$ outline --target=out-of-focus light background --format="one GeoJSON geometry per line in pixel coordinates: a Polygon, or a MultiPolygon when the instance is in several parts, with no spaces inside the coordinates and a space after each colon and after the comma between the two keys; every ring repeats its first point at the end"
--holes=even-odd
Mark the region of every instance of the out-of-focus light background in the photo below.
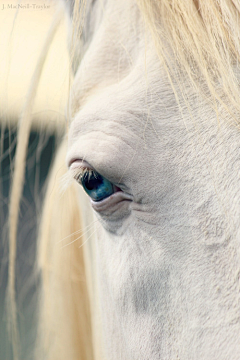
{"type": "MultiPolygon", "coordinates": [[[[11,121],[16,122],[23,105],[24,101],[34,69],[46,36],[56,10],[56,6],[53,1],[43,0],[15,0],[9,1],[1,0],[0,5],[0,113],[11,119],[11,121]]],[[[58,30],[48,56],[40,83],[33,111],[33,124],[37,129],[41,122],[41,126],[45,125],[52,131],[64,125],[64,121],[65,106],[68,93],[69,69],[69,65],[67,47],[67,23],[64,21],[58,30]]],[[[62,2],[58,0],[58,5],[62,2]]]]}
{"type": "MultiPolygon", "coordinates": [[[[40,82],[33,110],[32,128],[29,141],[23,198],[21,203],[18,233],[16,280],[18,313],[21,348],[21,354],[20,359],[33,359],[34,339],[36,335],[35,319],[37,300],[36,292],[38,279],[34,276],[34,268],[37,226],[41,211],[41,205],[44,192],[44,186],[56,146],[60,139],[66,126],[65,111],[69,89],[69,62],[67,46],[67,20],[63,19],[59,27],[49,52],[40,82]]],[[[56,12],[56,7],[63,6],[61,0],[54,1],[48,0],[0,0],[0,360],[12,360],[12,352],[7,336],[6,296],[8,252],[7,220],[9,193],[13,167],[13,161],[16,145],[16,131],[19,118],[36,64],[49,28],[56,12]]]]}

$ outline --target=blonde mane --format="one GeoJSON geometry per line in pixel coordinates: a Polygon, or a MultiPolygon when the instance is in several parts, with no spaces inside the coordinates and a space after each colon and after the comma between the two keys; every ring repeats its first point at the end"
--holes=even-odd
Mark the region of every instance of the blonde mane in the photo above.
{"type": "MultiPolygon", "coordinates": [[[[231,113],[234,122],[238,125],[239,121],[237,115],[239,111],[239,82],[238,67],[240,56],[240,50],[239,17],[240,7],[239,2],[233,0],[187,1],[169,1],[165,0],[153,3],[149,1],[139,0],[138,3],[147,25],[151,32],[160,58],[165,66],[171,82],[177,82],[183,94],[185,89],[182,79],[182,74],[187,79],[192,87],[198,91],[209,101],[216,112],[218,111],[218,105],[221,104],[231,113]],[[176,64],[180,67],[177,71],[176,64]]],[[[176,97],[179,95],[175,92],[176,97]]]]}
{"type": "MultiPolygon", "coordinates": [[[[37,342],[36,359],[63,360],[99,360],[103,358],[94,309],[95,300],[87,251],[82,245],[88,236],[82,218],[84,209],[79,200],[79,196],[74,183],[61,195],[61,179],[67,170],[65,163],[66,138],[58,151],[49,179],[42,216],[38,244],[38,266],[42,280],[39,304],[39,329],[37,342]],[[62,249],[56,246],[64,238],[73,245],[62,249]]],[[[237,0],[163,0],[159,1],[143,0],[136,0],[147,31],[151,33],[159,57],[166,71],[177,101],[180,95],[188,102],[186,89],[187,85],[206,99],[218,114],[220,105],[224,107],[235,124],[239,126],[240,96],[238,65],[240,58],[240,27],[239,23],[240,5],[237,0]]],[[[56,17],[50,30],[30,88],[28,97],[19,123],[18,138],[9,209],[9,284],[8,288],[10,323],[14,354],[14,360],[18,359],[18,343],[15,292],[15,267],[18,213],[23,184],[27,145],[31,123],[31,109],[35,97],[45,58],[61,16],[61,12],[56,17]]],[[[91,8],[86,0],[76,0],[73,7],[70,53],[71,63],[76,66],[87,50],[87,46],[81,37],[87,15],[91,8]]]]}

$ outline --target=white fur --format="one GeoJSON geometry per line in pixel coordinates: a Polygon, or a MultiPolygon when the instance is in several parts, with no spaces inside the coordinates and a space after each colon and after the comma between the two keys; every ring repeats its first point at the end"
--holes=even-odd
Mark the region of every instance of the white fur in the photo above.
{"type": "Polygon", "coordinates": [[[99,286],[104,347],[107,360],[173,360],[177,359],[216,360],[238,360],[240,356],[240,304],[239,285],[240,263],[239,248],[240,196],[239,186],[240,160],[240,131],[230,122],[224,109],[218,108],[219,119],[209,104],[186,83],[183,97],[176,81],[175,85],[180,104],[176,101],[173,89],[157,56],[154,45],[141,20],[139,11],[133,1],[120,1],[110,0],[99,6],[98,19],[101,18],[76,75],[71,95],[73,120],[70,130],[68,159],[84,159],[97,171],[132,196],[133,201],[122,202],[116,207],[99,212],[92,210],[98,222],[95,246],[97,261],[97,278],[99,286]]]}

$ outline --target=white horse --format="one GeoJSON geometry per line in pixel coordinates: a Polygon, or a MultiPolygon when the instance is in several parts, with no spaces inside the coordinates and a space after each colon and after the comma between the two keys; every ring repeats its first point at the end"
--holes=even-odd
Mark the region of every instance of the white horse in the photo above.
{"type": "Polygon", "coordinates": [[[61,147],[52,170],[41,226],[39,248],[39,261],[43,282],[41,302],[38,359],[60,360],[95,359],[118,360],[240,360],[240,296],[239,287],[240,265],[240,193],[239,72],[238,65],[240,42],[238,17],[240,10],[239,2],[232,0],[184,0],[134,1],[96,0],[88,3],[76,1],[75,10],[69,11],[75,30],[73,40],[82,29],[77,20],[84,22],[82,40],[74,43],[76,73],[70,96],[70,110],[71,124],[68,136],[67,164],[71,178],[75,180],[61,196],[59,190],[65,169],[66,141],[61,147]]]}

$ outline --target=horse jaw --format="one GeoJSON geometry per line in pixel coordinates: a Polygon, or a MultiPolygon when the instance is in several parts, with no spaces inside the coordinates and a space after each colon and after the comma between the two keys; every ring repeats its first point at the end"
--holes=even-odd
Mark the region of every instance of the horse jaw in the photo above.
{"type": "Polygon", "coordinates": [[[220,127],[215,111],[188,85],[184,86],[185,98],[175,82],[174,86],[179,96],[177,102],[172,87],[155,52],[153,43],[143,27],[138,10],[131,2],[118,4],[108,1],[102,19],[77,72],[72,92],[72,109],[73,121],[70,128],[68,162],[72,159],[84,159],[103,176],[120,186],[124,192],[132,196],[132,200],[106,212],[93,212],[97,222],[95,247],[97,259],[97,274],[105,349],[108,359],[164,360],[177,359],[238,360],[240,351],[239,337],[240,333],[239,316],[240,305],[239,284],[239,223],[240,219],[239,202],[239,130],[226,121],[228,116],[222,108],[220,112],[220,127]]]}

